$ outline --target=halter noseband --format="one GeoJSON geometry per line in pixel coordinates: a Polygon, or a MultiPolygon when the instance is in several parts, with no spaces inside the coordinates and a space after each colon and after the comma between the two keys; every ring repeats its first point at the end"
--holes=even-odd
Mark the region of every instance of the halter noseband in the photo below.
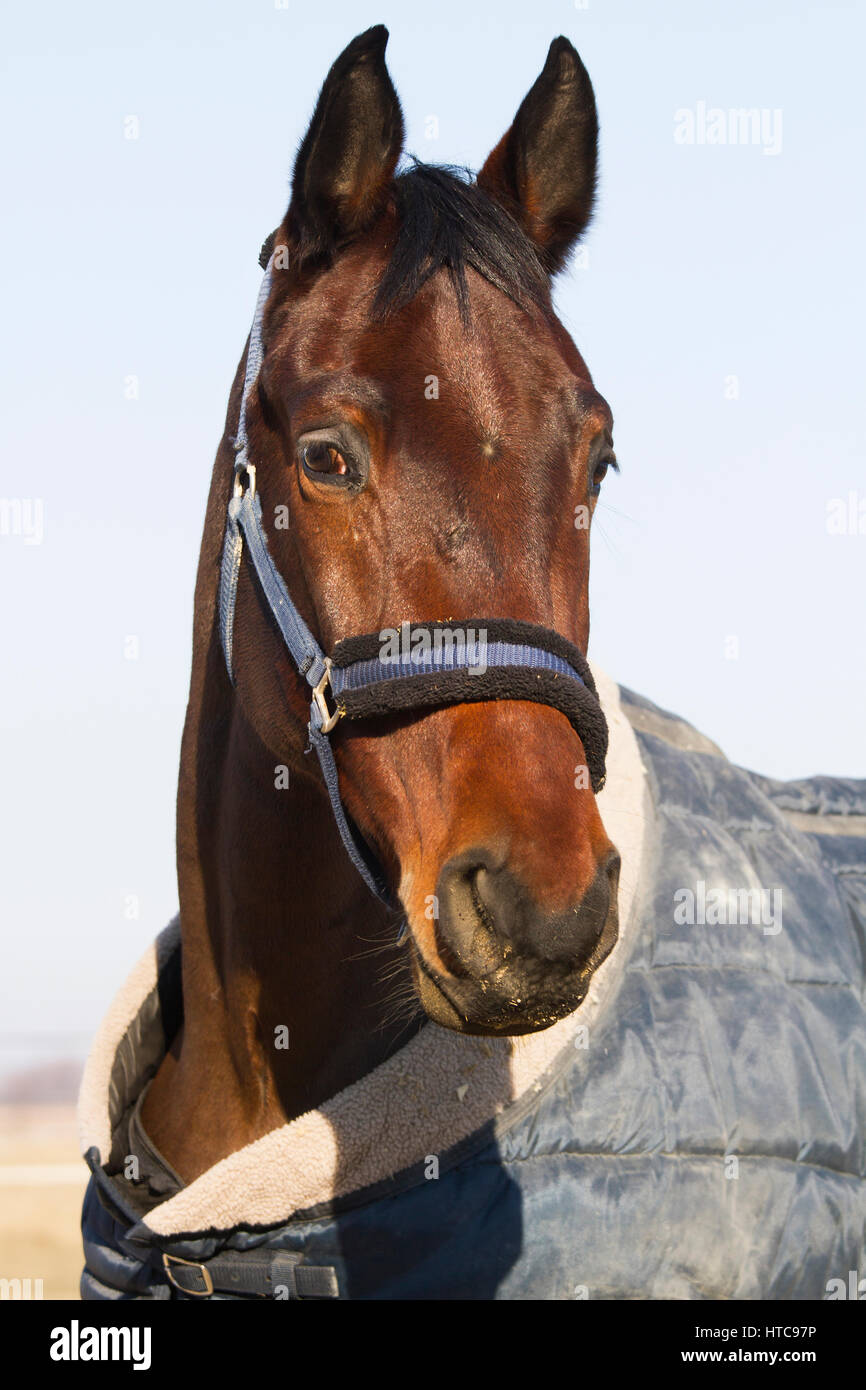
{"type": "Polygon", "coordinates": [[[246,411],[264,357],[260,329],[273,275],[273,256],[262,281],[250,336],[237,435],[234,487],[228,506],[219,589],[220,634],[229,678],[234,683],[232,653],[236,595],[244,542],[260,586],[296,668],[311,688],[309,738],[318,755],[338,829],[349,857],[368,886],[383,902],[394,905],[379,865],[349,819],[342,802],[330,734],[342,718],[356,720],[409,711],[500,699],[533,701],[556,708],[568,718],[582,741],[593,791],[600,791],[604,778],[608,730],[587,660],[577,647],[558,634],[537,625],[509,619],[483,619],[404,624],[392,634],[390,653],[383,632],[347,638],[338,642],[331,657],[326,656],[296,608],[268,548],[254,466],[249,462],[246,411]]]}

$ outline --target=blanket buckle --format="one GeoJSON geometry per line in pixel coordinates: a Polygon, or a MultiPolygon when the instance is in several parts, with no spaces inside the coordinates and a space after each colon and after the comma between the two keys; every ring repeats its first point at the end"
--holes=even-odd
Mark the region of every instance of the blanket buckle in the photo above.
{"type": "Polygon", "coordinates": [[[182,1292],[197,1297],[207,1297],[214,1293],[214,1287],[211,1275],[206,1265],[163,1252],[162,1261],[169,1282],[182,1292]],[[197,1278],[202,1286],[194,1286],[197,1278]],[[177,1273],[173,1273],[173,1268],[177,1268],[177,1273]],[[189,1270],[189,1275],[183,1272],[189,1270]]]}

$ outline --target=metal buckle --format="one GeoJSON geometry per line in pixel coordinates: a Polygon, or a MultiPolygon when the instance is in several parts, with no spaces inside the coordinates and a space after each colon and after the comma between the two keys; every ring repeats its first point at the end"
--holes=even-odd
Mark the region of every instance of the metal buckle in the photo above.
{"type": "Polygon", "coordinates": [[[312,699],[318,709],[322,719],[321,732],[327,734],[333,729],[344,712],[337,707],[333,713],[329,710],[325,696],[325,690],[330,686],[333,694],[330,675],[332,663],[330,658],[324,657],[324,672],[320,680],[313,690],[312,699]]]}
{"type": "Polygon", "coordinates": [[[163,1252],[162,1257],[164,1268],[170,1283],[179,1290],[194,1297],[207,1297],[214,1293],[214,1287],[210,1272],[204,1264],[191,1261],[163,1252]],[[177,1281],[172,1274],[171,1265],[178,1265],[193,1268],[200,1272],[206,1288],[200,1290],[192,1289],[177,1281]]]}
{"type": "Polygon", "coordinates": [[[233,492],[234,497],[239,498],[243,496],[244,492],[244,488],[241,479],[244,473],[247,475],[249,496],[251,501],[255,496],[256,490],[256,469],[254,465],[248,463],[242,468],[236,470],[234,479],[233,492]]]}

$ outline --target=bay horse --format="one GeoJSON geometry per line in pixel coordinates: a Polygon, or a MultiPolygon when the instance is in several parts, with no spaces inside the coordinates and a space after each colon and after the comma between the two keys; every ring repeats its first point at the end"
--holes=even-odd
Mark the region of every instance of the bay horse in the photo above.
{"type": "Polygon", "coordinates": [[[404,623],[466,625],[489,611],[497,620],[558,635],[568,649],[587,649],[590,525],[604,475],[614,464],[611,412],[551,303],[551,283],[590,221],[596,186],[598,124],[592,84],[576,51],[564,37],[553,41],[542,72],[475,179],[420,163],[402,167],[404,120],[384,59],[388,31],[378,25],[353,40],[332,66],[296,158],[288,212],[261,252],[269,274],[257,329],[255,373],[244,354],[235,379],[212,478],[196,584],[192,672],[178,780],[177,852],[182,944],[183,1024],[146,1094],[141,1118],[149,1138],[184,1182],[365,1076],[399,1049],[428,1020],[461,1033],[497,1037],[539,1031],[576,1010],[617,936],[617,852],[604,829],[591,780],[575,775],[592,760],[575,725],[554,702],[513,694],[412,709],[387,709],[365,722],[340,721],[331,734],[340,798],[361,854],[380,867],[389,901],[376,899],[346,853],[322,772],[308,753],[309,700],[248,556],[237,561],[229,671],[221,622],[227,500],[239,491],[235,456],[240,435],[251,467],[239,485],[257,493],[273,570],[324,652],[359,633],[399,631],[404,623]]]}

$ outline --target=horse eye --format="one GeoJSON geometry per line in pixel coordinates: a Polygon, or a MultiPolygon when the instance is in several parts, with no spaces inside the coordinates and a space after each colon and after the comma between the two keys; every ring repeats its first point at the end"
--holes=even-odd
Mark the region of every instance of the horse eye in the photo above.
{"type": "Polygon", "coordinates": [[[317,441],[302,447],[302,461],[305,468],[309,473],[320,475],[345,476],[349,471],[347,463],[341,452],[335,445],[322,441],[317,441]]]}
{"type": "Polygon", "coordinates": [[[590,491],[593,496],[597,496],[600,494],[601,484],[608,471],[609,465],[609,461],[605,460],[598,463],[595,468],[590,491]]]}
{"type": "Polygon", "coordinates": [[[594,468],[590,488],[590,494],[595,497],[599,495],[601,488],[601,484],[610,468],[618,471],[618,464],[615,457],[612,452],[597,460],[594,468]]]}

